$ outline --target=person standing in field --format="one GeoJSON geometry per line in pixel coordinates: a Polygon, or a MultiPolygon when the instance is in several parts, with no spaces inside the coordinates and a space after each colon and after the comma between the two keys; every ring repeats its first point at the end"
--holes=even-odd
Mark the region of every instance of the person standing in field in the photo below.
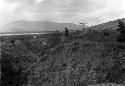
{"type": "Polygon", "coordinates": [[[65,29],[65,41],[68,41],[69,35],[69,31],[66,27],[65,29]]]}
{"type": "Polygon", "coordinates": [[[68,37],[69,35],[69,31],[66,27],[65,29],[65,37],[68,37]]]}

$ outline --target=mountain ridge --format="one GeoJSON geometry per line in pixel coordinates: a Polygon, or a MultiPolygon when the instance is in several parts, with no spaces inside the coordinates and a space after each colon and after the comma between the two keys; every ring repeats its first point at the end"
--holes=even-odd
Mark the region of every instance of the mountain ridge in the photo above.
{"type": "Polygon", "coordinates": [[[79,25],[72,23],[60,23],[45,21],[31,21],[22,20],[18,21],[15,21],[8,24],[2,27],[3,28],[6,30],[2,31],[3,33],[10,32],[30,32],[34,31],[32,32],[36,31],[34,32],[41,31],[53,31],[57,30],[61,31],[65,29],[63,28],[68,28],[70,30],[75,30],[80,29],[81,25],[79,25]]]}
{"type": "MultiPolygon", "coordinates": [[[[70,30],[77,30],[82,29],[82,25],[78,25],[73,23],[61,23],[46,21],[33,21],[21,20],[19,21],[15,21],[8,24],[2,27],[3,29],[1,30],[4,30],[0,32],[5,33],[14,33],[18,32],[16,33],[20,32],[19,33],[28,32],[32,32],[47,31],[54,31],[59,30],[57,31],[62,31],[65,29],[63,28],[68,28],[70,30]]],[[[118,24],[118,20],[117,22],[118,19],[110,21],[104,23],[88,27],[87,29],[93,29],[97,30],[108,29],[116,29],[118,24]]],[[[121,18],[123,19],[119,19],[122,20],[124,22],[125,22],[125,18],[121,18]]]]}

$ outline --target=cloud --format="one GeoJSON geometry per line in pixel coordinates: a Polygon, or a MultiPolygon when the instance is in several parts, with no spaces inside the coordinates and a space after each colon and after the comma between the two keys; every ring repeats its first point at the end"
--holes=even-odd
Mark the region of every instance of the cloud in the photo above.
{"type": "Polygon", "coordinates": [[[0,0],[0,7],[1,5],[0,12],[0,20],[1,24],[4,23],[13,21],[18,20],[42,20],[40,21],[48,20],[56,22],[71,22],[76,23],[80,22],[85,21],[89,23],[89,25],[93,25],[105,22],[111,20],[119,18],[125,17],[125,0],[0,0]]]}
{"type": "Polygon", "coordinates": [[[34,3],[35,4],[45,1],[43,0],[35,0],[34,3]]]}
{"type": "Polygon", "coordinates": [[[33,0],[1,0],[3,1],[11,3],[33,3],[35,1],[33,0]]]}
{"type": "Polygon", "coordinates": [[[18,4],[17,3],[13,3],[11,4],[7,2],[5,2],[2,0],[0,2],[0,23],[3,23],[8,20],[8,18],[12,16],[14,11],[17,10],[14,8],[18,8],[18,4]]]}
{"type": "Polygon", "coordinates": [[[103,23],[105,21],[113,20],[114,19],[121,18],[125,17],[125,10],[124,12],[125,8],[125,1],[123,0],[109,0],[108,2],[107,0],[107,5],[104,9],[95,11],[92,13],[98,16],[102,19],[103,19],[103,23]]]}

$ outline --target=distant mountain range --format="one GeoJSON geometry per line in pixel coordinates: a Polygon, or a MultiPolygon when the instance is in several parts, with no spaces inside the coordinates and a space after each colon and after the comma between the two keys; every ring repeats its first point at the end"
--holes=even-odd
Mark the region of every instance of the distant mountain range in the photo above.
{"type": "Polygon", "coordinates": [[[61,31],[65,29],[63,28],[68,28],[70,30],[75,30],[80,29],[81,26],[73,23],[60,23],[45,21],[28,21],[23,20],[19,21],[16,21],[8,24],[2,27],[4,29],[0,32],[6,33],[10,32],[8,33],[24,32],[30,32],[45,31],[53,31],[57,30],[61,31]]]}
{"type": "MultiPolygon", "coordinates": [[[[2,27],[2,31],[0,32],[5,33],[17,33],[15,32],[20,33],[26,32],[30,32],[34,33],[32,32],[48,31],[54,31],[58,30],[61,31],[65,29],[63,28],[68,28],[70,30],[76,30],[81,29],[81,25],[79,25],[72,23],[60,23],[45,21],[30,21],[23,20],[19,21],[16,21],[8,24],[2,27]]],[[[104,29],[115,29],[117,27],[118,23],[118,21],[116,20],[112,20],[114,21],[109,21],[105,23],[100,24],[93,26],[87,28],[99,30],[104,29]]],[[[123,19],[119,19],[125,22],[125,18],[121,18],[123,19]]]]}

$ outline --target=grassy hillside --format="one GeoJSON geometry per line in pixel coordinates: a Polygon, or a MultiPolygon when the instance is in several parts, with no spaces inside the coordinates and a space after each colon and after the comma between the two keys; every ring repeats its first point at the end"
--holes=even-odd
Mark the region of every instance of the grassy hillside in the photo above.
{"type": "Polygon", "coordinates": [[[12,39],[6,39],[4,43],[2,43],[1,48],[1,52],[2,58],[1,62],[2,64],[1,68],[2,74],[2,85],[17,86],[27,85],[34,86],[84,86],[96,84],[107,83],[125,84],[125,43],[123,43],[117,42],[117,38],[119,34],[117,31],[113,30],[90,30],[85,33],[84,31],[78,31],[71,34],[68,41],[65,41],[64,38],[63,34],[59,35],[53,34],[55,35],[47,35],[43,40],[43,37],[35,38],[25,38],[25,36],[22,40],[21,38],[15,41],[15,46],[11,43],[7,41],[12,39]],[[46,44],[42,43],[46,41],[46,44]]]}

